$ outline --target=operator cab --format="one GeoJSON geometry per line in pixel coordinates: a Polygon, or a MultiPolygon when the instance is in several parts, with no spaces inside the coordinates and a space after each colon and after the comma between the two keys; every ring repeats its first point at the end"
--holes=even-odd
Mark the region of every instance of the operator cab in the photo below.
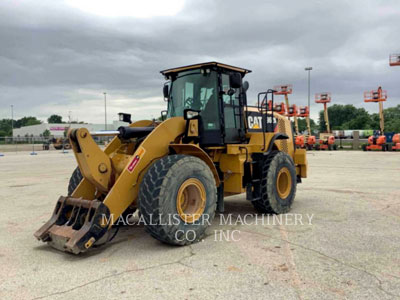
{"type": "Polygon", "coordinates": [[[164,87],[164,96],[168,103],[168,108],[167,117],[184,117],[188,120],[192,116],[199,115],[200,144],[204,145],[215,146],[231,143],[242,143],[245,138],[245,126],[243,118],[243,106],[246,105],[246,91],[248,87],[248,82],[242,83],[243,78],[250,70],[240,68],[215,62],[209,62],[200,64],[192,65],[160,71],[168,81],[164,87]]]}

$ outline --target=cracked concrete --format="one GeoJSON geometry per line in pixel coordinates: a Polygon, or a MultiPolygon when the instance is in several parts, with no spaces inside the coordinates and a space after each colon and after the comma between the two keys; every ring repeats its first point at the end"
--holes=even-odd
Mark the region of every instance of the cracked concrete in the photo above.
{"type": "MultiPolygon", "coordinates": [[[[79,256],[62,253],[36,241],[31,234],[48,219],[58,196],[65,193],[69,177],[75,166],[73,155],[54,152],[31,156],[27,153],[9,154],[0,158],[0,283],[0,299],[68,299],[82,297],[89,299],[105,298],[110,299],[192,299],[241,298],[264,299],[282,298],[289,299],[400,299],[400,190],[398,186],[400,179],[399,153],[352,152],[314,152],[308,156],[310,165],[309,176],[298,188],[296,199],[291,212],[302,215],[313,214],[312,225],[232,224],[220,225],[218,215],[202,242],[186,247],[173,247],[159,243],[146,233],[143,226],[123,228],[111,243],[79,256]],[[218,230],[228,231],[239,230],[236,241],[219,240],[218,230]]],[[[241,196],[227,198],[225,215],[229,213],[236,217],[254,213],[252,206],[241,196]]],[[[253,216],[246,219],[250,222],[257,220],[253,216]]]]}
{"type": "Polygon", "coordinates": [[[110,278],[115,278],[124,274],[135,272],[144,271],[150,270],[155,268],[159,268],[176,264],[180,264],[186,267],[192,268],[190,267],[192,266],[188,266],[183,263],[182,260],[189,258],[195,255],[192,250],[191,246],[186,247],[191,250],[190,251],[190,255],[182,257],[176,261],[172,262],[158,264],[144,268],[142,268],[127,270],[113,274],[105,276],[99,278],[74,287],[68,289],[43,296],[41,296],[33,298],[33,300],[43,299],[55,296],[66,294],[73,291],[90,285],[110,278]]]}

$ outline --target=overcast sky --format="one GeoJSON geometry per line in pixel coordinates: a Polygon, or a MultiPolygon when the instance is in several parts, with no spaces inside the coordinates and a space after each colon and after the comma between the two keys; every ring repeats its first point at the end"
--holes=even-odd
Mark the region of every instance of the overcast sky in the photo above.
{"type": "MultiPolygon", "coordinates": [[[[239,1],[129,0],[65,0],[0,0],[0,118],[10,118],[10,105],[14,104],[15,118],[31,115],[44,120],[52,113],[61,114],[66,120],[70,110],[73,120],[100,123],[104,122],[104,108],[103,91],[107,92],[108,120],[116,119],[118,111],[131,112],[134,120],[158,116],[166,105],[162,98],[162,87],[164,80],[159,71],[167,68],[213,60],[250,69],[254,72],[246,76],[250,84],[248,102],[255,102],[257,93],[278,84],[293,83],[294,91],[289,100],[299,105],[307,104],[307,74],[303,67],[312,66],[311,81],[311,93],[332,92],[332,103],[351,104],[377,113],[378,105],[363,103],[362,92],[381,86],[389,92],[385,107],[400,105],[400,67],[389,67],[388,58],[390,53],[400,52],[400,0],[374,1],[370,0],[334,1],[239,1]]],[[[313,117],[322,107],[314,102],[311,108],[313,117]]]]}

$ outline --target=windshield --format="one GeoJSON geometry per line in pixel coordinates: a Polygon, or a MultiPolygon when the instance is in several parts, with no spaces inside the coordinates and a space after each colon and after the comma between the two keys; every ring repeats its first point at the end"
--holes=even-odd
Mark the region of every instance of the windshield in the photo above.
{"type": "Polygon", "coordinates": [[[168,117],[182,116],[185,109],[199,110],[202,118],[205,129],[219,129],[217,83],[217,76],[216,72],[202,73],[198,70],[179,73],[179,74],[175,80],[173,80],[171,85],[170,100],[168,106],[168,117]]]}

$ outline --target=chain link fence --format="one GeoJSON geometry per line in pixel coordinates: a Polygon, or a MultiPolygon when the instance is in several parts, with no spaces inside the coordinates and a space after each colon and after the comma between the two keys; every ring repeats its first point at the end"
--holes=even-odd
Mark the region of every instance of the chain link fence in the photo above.
{"type": "MultiPolygon", "coordinates": [[[[7,153],[29,152],[30,154],[35,155],[39,152],[44,151],[61,151],[67,153],[71,148],[68,139],[63,138],[45,137],[37,137],[31,136],[29,137],[0,137],[0,156],[3,156],[7,153]]],[[[360,150],[362,144],[367,143],[367,139],[359,139],[358,134],[353,138],[349,138],[345,139],[341,137],[337,137],[335,142],[338,146],[339,149],[347,149],[360,150]]],[[[113,138],[105,136],[94,136],[93,138],[100,147],[104,146],[113,138]]]]}
{"type": "MultiPolygon", "coordinates": [[[[0,137],[0,156],[4,156],[8,153],[29,152],[31,155],[35,155],[39,152],[44,151],[55,151],[68,152],[71,148],[68,139],[63,138],[43,137],[37,137],[31,136],[29,137],[0,137]]],[[[102,146],[106,144],[110,141],[110,137],[94,137],[94,139],[98,145],[102,146]]]]}
{"type": "Polygon", "coordinates": [[[42,137],[0,137],[0,153],[4,155],[4,154],[12,152],[21,152],[23,151],[28,152],[35,153],[44,149],[44,145],[49,144],[49,139],[42,137]]]}

